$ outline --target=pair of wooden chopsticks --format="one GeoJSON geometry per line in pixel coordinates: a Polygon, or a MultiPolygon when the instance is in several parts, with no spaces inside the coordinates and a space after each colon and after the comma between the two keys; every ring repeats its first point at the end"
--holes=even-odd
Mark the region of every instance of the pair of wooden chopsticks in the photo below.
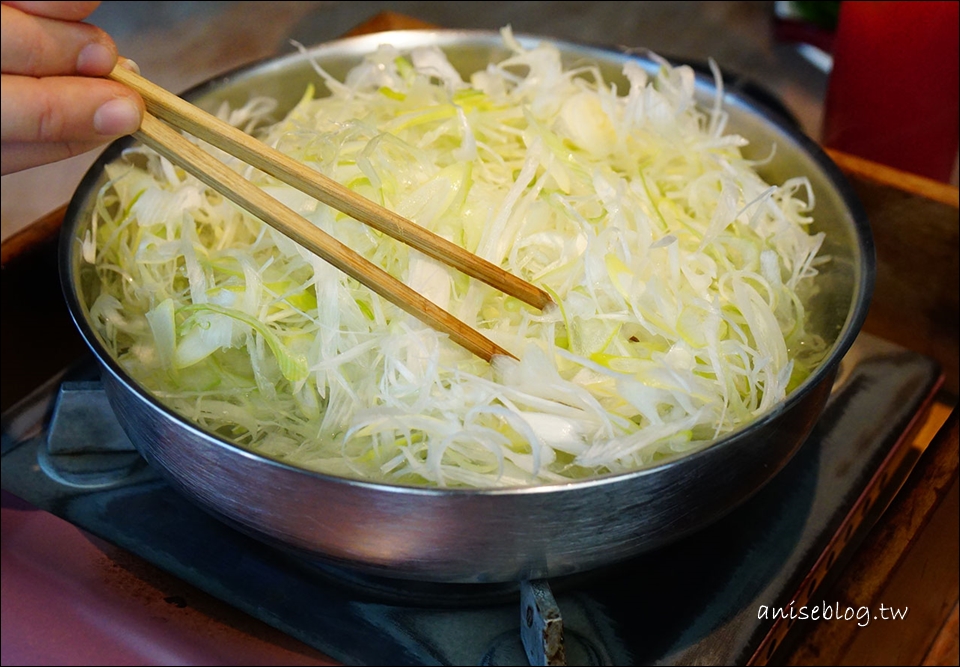
{"type": "Polygon", "coordinates": [[[145,101],[147,112],[135,137],[218,192],[413,316],[437,330],[448,334],[453,341],[489,362],[496,355],[514,356],[481,334],[291,210],[181,135],[174,127],[184,130],[324,203],[426,254],[541,310],[553,301],[546,292],[391,211],[351,191],[332,179],[300,163],[133,72],[118,65],[108,77],[135,89],[145,101]]]}

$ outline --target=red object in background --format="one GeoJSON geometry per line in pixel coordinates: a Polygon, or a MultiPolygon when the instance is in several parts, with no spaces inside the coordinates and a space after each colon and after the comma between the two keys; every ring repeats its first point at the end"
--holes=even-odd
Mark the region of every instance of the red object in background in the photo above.
{"type": "Polygon", "coordinates": [[[960,29],[958,25],[959,2],[844,1],[840,6],[839,21],[833,47],[834,61],[826,95],[822,143],[827,146],[900,169],[948,183],[957,158],[960,120],[960,29]]]}

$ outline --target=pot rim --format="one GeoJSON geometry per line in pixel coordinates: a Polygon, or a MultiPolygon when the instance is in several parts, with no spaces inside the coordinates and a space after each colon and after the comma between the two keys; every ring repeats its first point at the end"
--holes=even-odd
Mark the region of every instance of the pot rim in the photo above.
{"type": "MultiPolygon", "coordinates": [[[[816,386],[833,377],[841,361],[861,331],[871,301],[876,274],[875,248],[866,212],[842,171],[817,143],[763,102],[746,96],[742,91],[724,90],[724,109],[733,105],[755,110],[798,145],[825,175],[849,212],[857,245],[856,283],[847,317],[827,357],[797,388],[770,410],[697,451],[638,470],[610,473],[566,482],[484,488],[438,487],[417,486],[342,477],[295,466],[240,446],[199,427],[161,402],[129,375],[109,353],[87,320],[87,309],[79,295],[74,274],[74,257],[78,251],[77,232],[86,199],[95,192],[105,164],[119,157],[122,151],[135,143],[131,136],[119,139],[106,148],[86,172],[68,206],[61,231],[58,261],[62,288],[71,318],[99,363],[145,403],[199,437],[213,441],[239,455],[323,481],[380,491],[433,496],[548,494],[620,483],[653,475],[720,452],[765,427],[805,398],[816,386]]],[[[287,55],[261,59],[218,75],[186,90],[181,97],[194,100],[238,77],[268,68],[276,68],[330,52],[358,58],[387,42],[402,50],[422,45],[448,46],[466,43],[501,46],[500,31],[452,29],[429,30],[398,30],[335,39],[287,55]]],[[[636,59],[650,66],[643,50],[630,52],[518,32],[514,37],[526,47],[545,41],[568,53],[616,63],[636,59]]],[[[714,81],[695,70],[697,85],[715,91],[714,81]]]]}

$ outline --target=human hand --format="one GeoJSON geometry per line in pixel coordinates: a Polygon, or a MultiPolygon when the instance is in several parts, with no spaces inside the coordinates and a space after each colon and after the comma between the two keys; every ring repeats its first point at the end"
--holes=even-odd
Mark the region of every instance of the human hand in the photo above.
{"type": "Polygon", "coordinates": [[[78,155],[138,129],[145,108],[137,93],[122,84],[103,78],[117,64],[117,49],[111,37],[95,26],[81,22],[97,8],[99,2],[3,2],[0,48],[0,154],[2,158],[2,175],[78,155]]]}

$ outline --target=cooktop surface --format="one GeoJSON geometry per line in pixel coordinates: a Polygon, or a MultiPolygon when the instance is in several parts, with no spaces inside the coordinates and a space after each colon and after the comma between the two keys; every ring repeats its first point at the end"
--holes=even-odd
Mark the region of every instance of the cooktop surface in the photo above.
{"type": "MultiPolygon", "coordinates": [[[[559,646],[544,644],[546,659],[569,664],[762,664],[778,649],[790,623],[774,611],[833,602],[817,598],[818,591],[877,517],[902,478],[910,447],[904,435],[941,380],[938,366],[927,357],[863,333],[842,363],[831,398],[813,433],[787,466],[754,496],[720,521],[674,544],[608,568],[556,580],[515,584],[438,586],[373,578],[298,558],[254,540],[206,514],[167,485],[135,452],[113,415],[92,360],[84,360],[2,416],[2,486],[5,491],[151,563],[344,664],[522,664],[543,638],[523,641],[521,629],[563,629],[559,646]]],[[[3,616],[7,643],[8,601],[5,592],[3,616]]],[[[17,510],[5,502],[4,514],[17,510]]]]}

